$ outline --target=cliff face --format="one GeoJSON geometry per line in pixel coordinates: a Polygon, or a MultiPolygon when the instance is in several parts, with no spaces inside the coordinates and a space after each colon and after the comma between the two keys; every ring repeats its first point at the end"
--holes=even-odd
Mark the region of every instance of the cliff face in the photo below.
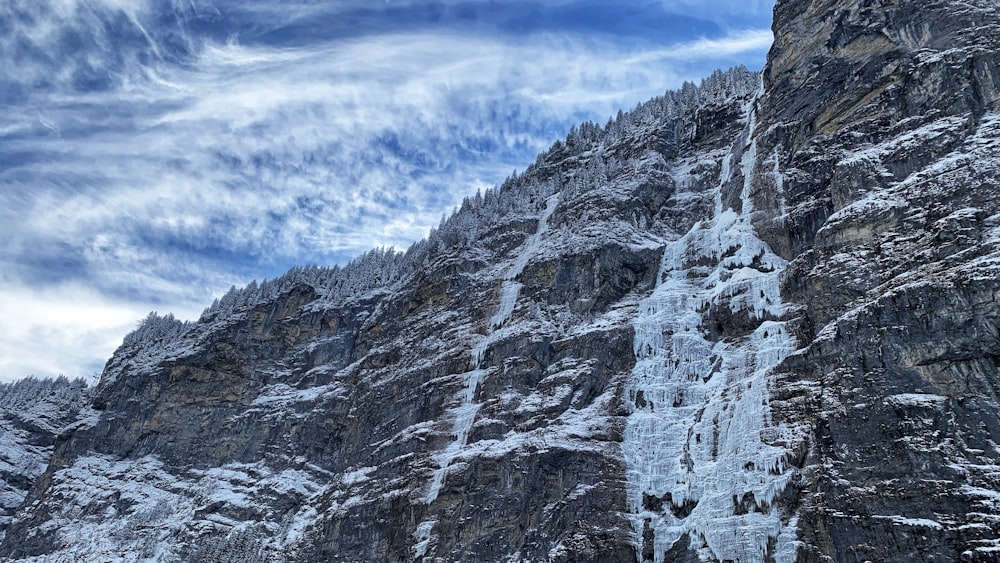
{"type": "Polygon", "coordinates": [[[374,254],[341,271],[295,271],[280,280],[231,294],[191,326],[153,317],[110,359],[87,417],[67,430],[9,527],[0,554],[13,558],[221,561],[499,561],[912,561],[989,560],[1000,551],[1000,462],[999,360],[1000,178],[1000,10],[994,2],[780,1],[775,8],[775,43],[762,77],[739,68],[658,99],[602,129],[588,124],[541,156],[526,172],[464,207],[426,243],[402,257],[374,254]]]}
{"type": "MultiPolygon", "coordinates": [[[[800,560],[994,560],[1000,550],[997,514],[998,442],[997,364],[998,224],[1000,61],[1000,16],[996,2],[780,2],[775,11],[776,39],[765,74],[760,141],[782,169],[784,205],[758,217],[758,231],[781,254],[792,259],[783,283],[783,297],[799,306],[796,333],[800,348],[778,371],[771,408],[779,419],[810,429],[809,449],[800,465],[800,560]]],[[[770,198],[771,188],[761,184],[761,201],[770,198]]]]}

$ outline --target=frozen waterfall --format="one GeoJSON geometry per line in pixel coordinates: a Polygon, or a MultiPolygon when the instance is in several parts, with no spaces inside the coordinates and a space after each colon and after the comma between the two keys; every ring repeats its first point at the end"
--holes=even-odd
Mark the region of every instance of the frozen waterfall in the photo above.
{"type": "MultiPolygon", "coordinates": [[[[780,562],[794,558],[794,519],[783,520],[773,505],[792,475],[785,466],[786,450],[762,442],[762,431],[777,432],[770,419],[768,400],[769,371],[795,348],[795,340],[786,332],[778,279],[787,264],[755,235],[750,219],[752,204],[749,194],[756,149],[752,142],[738,164],[743,171],[742,212],[722,208],[722,186],[732,179],[733,155],[724,160],[713,218],[699,223],[665,248],[656,289],[641,304],[634,325],[635,366],[626,385],[626,399],[629,410],[623,446],[627,467],[627,502],[636,537],[639,561],[652,550],[654,562],[663,562],[665,552],[686,535],[702,559],[762,563],[769,554],[780,562]],[[719,309],[747,317],[757,328],[735,339],[713,336],[705,320],[719,309]]],[[[755,117],[751,114],[747,138],[752,138],[755,117]]]]}

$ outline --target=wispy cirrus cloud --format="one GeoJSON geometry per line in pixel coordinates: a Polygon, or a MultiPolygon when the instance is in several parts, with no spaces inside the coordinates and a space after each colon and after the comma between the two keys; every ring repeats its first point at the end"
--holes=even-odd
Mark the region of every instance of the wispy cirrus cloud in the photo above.
{"type": "Polygon", "coordinates": [[[774,4],[774,0],[661,0],[661,6],[665,11],[714,22],[725,28],[739,28],[747,26],[765,26],[770,24],[774,4]]]}
{"type": "MultiPolygon", "coordinates": [[[[377,244],[402,248],[425,235],[461,199],[521,168],[575,123],[588,119],[604,122],[609,115],[718,68],[743,63],[759,66],[770,43],[769,30],[756,28],[725,29],[706,20],[691,33],[659,38],[648,30],[626,33],[645,5],[620,6],[620,22],[596,32],[601,19],[574,12],[593,5],[578,2],[510,4],[490,12],[491,3],[394,3],[390,6],[249,3],[181,4],[171,7],[130,2],[51,1],[50,11],[17,2],[0,13],[12,33],[0,36],[3,58],[0,84],[27,95],[6,97],[0,132],[0,276],[18,302],[77,304],[97,316],[156,309],[189,318],[232,284],[277,275],[295,263],[341,263],[377,244]],[[74,41],[81,43],[71,57],[59,58],[74,41]],[[576,13],[570,21],[553,15],[576,13]]],[[[0,359],[12,356],[45,327],[80,334],[82,313],[71,323],[51,314],[4,327],[0,359]]],[[[81,369],[83,353],[72,338],[59,338],[31,354],[71,358],[61,370],[81,369]]],[[[0,377],[52,372],[52,364],[23,362],[9,367],[0,377]]],[[[94,323],[92,330],[120,342],[122,323],[94,323]]],[[[87,341],[94,358],[104,359],[114,347],[87,341]]],[[[0,316],[8,316],[11,300],[0,300],[0,316]]]]}

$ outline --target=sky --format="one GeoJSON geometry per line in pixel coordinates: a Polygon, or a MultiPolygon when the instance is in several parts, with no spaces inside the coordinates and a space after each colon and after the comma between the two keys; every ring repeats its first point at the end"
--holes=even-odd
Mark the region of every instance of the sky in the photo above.
{"type": "Polygon", "coordinates": [[[590,0],[337,0],[7,0],[0,3],[0,381],[29,376],[95,377],[123,338],[151,310],[191,320],[231,286],[277,276],[296,264],[341,265],[373,246],[403,248],[420,239],[467,196],[501,182],[581,121],[606,122],[611,114],[738,63],[760,70],[771,42],[769,0],[642,0],[613,2],[590,0]]]}

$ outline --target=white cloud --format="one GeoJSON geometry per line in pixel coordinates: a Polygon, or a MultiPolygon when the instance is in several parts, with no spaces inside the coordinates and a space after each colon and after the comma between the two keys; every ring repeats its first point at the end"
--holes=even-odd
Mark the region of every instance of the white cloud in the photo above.
{"type": "Polygon", "coordinates": [[[697,40],[680,44],[664,49],[641,52],[626,58],[623,64],[630,65],[648,64],[658,61],[663,62],[674,61],[681,62],[704,61],[728,57],[748,52],[761,51],[766,51],[773,41],[773,35],[771,31],[766,29],[751,29],[737,31],[720,38],[701,38],[697,40]]]}
{"type": "MultiPolygon", "coordinates": [[[[307,195],[329,204],[331,223],[344,222],[374,211],[370,198],[357,198],[358,187],[373,193],[405,193],[433,225],[441,209],[421,201],[424,195],[406,178],[417,172],[441,175],[434,179],[452,191],[444,198],[455,204],[482,180],[499,181],[510,168],[512,157],[526,158],[523,150],[504,161],[465,162],[466,172],[443,169],[455,164],[448,145],[462,146],[466,135],[479,135],[502,150],[513,151],[524,141],[532,152],[545,148],[553,136],[534,136],[547,124],[565,125],[583,115],[601,118],[691,77],[677,64],[766,48],[770,32],[751,31],[634,54],[610,44],[541,35],[515,46],[498,39],[420,35],[383,36],[291,52],[222,44],[206,50],[193,71],[175,71],[165,78],[172,88],[153,83],[131,93],[149,105],[168,103],[180,106],[176,110],[138,117],[137,132],[106,131],[75,141],[49,140],[67,154],[61,171],[101,179],[101,187],[37,209],[34,224],[50,224],[64,239],[122,217],[147,218],[155,226],[171,225],[197,229],[223,210],[235,210],[244,217],[259,217],[267,211],[294,211],[294,198],[307,195]],[[237,168],[263,155],[297,168],[261,171],[269,183],[252,191],[224,189],[235,171],[214,161],[220,153],[236,160],[237,168]],[[395,135],[403,145],[397,149],[426,155],[419,170],[412,161],[373,143],[383,134],[395,135]],[[536,124],[492,122],[487,114],[495,109],[529,116],[536,124]],[[455,104],[467,104],[470,115],[454,115],[455,104]],[[316,155],[326,160],[319,167],[308,163],[316,155]],[[169,170],[171,161],[184,163],[183,170],[169,170]],[[429,143],[445,144],[445,154],[429,143]]],[[[261,235],[262,224],[246,221],[235,226],[231,239],[249,242],[261,235]]],[[[286,236],[288,247],[267,249],[291,253],[299,251],[286,236]]],[[[48,163],[47,169],[60,171],[61,165],[48,163]]]]}
{"type": "MultiPolygon", "coordinates": [[[[91,288],[74,283],[40,289],[18,285],[6,285],[0,295],[0,381],[11,380],[34,374],[40,376],[63,374],[72,377],[89,377],[102,368],[104,362],[121,342],[123,338],[149,310],[148,304],[123,302],[100,295],[91,288]]],[[[181,309],[182,314],[195,312],[181,309]]]]}

